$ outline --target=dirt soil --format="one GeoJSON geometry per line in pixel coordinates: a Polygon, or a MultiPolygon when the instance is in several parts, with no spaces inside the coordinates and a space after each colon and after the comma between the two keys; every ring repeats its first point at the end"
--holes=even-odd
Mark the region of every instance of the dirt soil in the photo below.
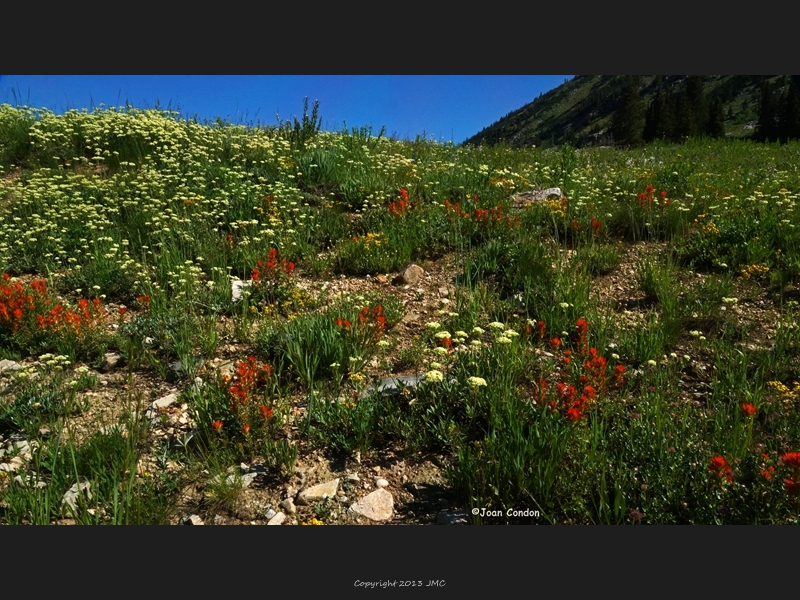
{"type": "MultiPolygon", "coordinates": [[[[348,510],[352,504],[382,486],[393,495],[393,516],[380,524],[436,524],[444,513],[469,508],[459,504],[448,485],[447,470],[451,457],[434,455],[403,456],[399,449],[340,457],[305,444],[300,428],[305,421],[306,397],[299,395],[292,399],[295,424],[288,424],[284,433],[298,444],[299,452],[294,474],[286,478],[256,465],[230,465],[228,472],[237,477],[248,471],[256,475],[238,494],[218,495],[206,477],[200,476],[183,489],[171,522],[183,523],[194,514],[206,524],[265,524],[279,511],[287,514],[284,524],[308,523],[318,519],[328,523],[375,523],[348,510]],[[340,480],[335,498],[296,506],[294,514],[282,504],[288,499],[296,499],[300,490],[335,479],[340,480]]],[[[83,394],[88,409],[72,419],[72,429],[79,437],[118,423],[121,416],[132,408],[151,423],[149,447],[139,465],[139,474],[145,478],[160,470],[179,471],[184,467],[160,458],[165,444],[188,444],[194,426],[188,404],[177,398],[166,407],[153,409],[152,402],[180,392],[193,382],[185,380],[171,383],[151,372],[130,372],[121,364],[100,369],[97,389],[83,394]]],[[[328,281],[305,280],[300,285],[310,292],[346,292],[361,293],[379,289],[397,296],[405,306],[405,317],[389,332],[393,339],[399,340],[398,349],[410,346],[440,309],[452,308],[457,261],[453,254],[432,262],[419,263],[426,273],[417,284],[397,283],[398,273],[359,278],[342,276],[328,281]]],[[[664,244],[642,243],[627,247],[620,263],[610,272],[595,279],[592,290],[600,306],[634,326],[642,321],[652,307],[637,287],[636,261],[646,254],[664,252],[664,244]]],[[[751,324],[751,335],[741,346],[752,351],[768,349],[774,342],[778,312],[771,294],[747,281],[736,281],[739,302],[727,308],[738,321],[751,324]]],[[[220,319],[220,343],[216,357],[200,367],[199,375],[231,371],[235,362],[246,358],[247,346],[232,338],[232,324],[220,319]]],[[[713,358],[710,354],[699,358],[684,370],[682,384],[689,397],[701,402],[708,389],[713,358]]],[[[700,284],[704,276],[685,272],[684,289],[700,284]]],[[[119,305],[106,305],[113,328],[118,328],[119,305]]],[[[689,353],[694,341],[688,334],[675,351],[689,353]]],[[[377,364],[372,364],[370,376],[377,375],[377,364]]],[[[70,524],[72,519],[62,519],[61,524],[70,524]]],[[[703,321],[697,317],[698,329],[703,321]]],[[[406,371],[394,375],[414,374],[406,371]]]]}

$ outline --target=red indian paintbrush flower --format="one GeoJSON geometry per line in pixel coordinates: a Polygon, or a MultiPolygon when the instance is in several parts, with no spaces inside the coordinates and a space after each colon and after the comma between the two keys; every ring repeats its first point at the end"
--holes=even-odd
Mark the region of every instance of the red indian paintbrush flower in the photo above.
{"type": "Polygon", "coordinates": [[[742,403],[741,406],[742,411],[748,416],[753,417],[756,415],[758,409],[754,404],[750,403],[742,403]]]}
{"type": "Polygon", "coordinates": [[[782,455],[781,460],[788,466],[800,470],[800,452],[787,452],[782,455]]]}
{"type": "Polygon", "coordinates": [[[733,482],[733,471],[726,459],[722,456],[716,456],[711,459],[709,466],[709,471],[721,478],[724,476],[729,482],[733,482]]]}

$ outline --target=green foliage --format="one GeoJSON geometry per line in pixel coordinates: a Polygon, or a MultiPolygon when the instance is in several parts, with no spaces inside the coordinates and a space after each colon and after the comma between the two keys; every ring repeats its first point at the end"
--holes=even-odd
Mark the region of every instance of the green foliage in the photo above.
{"type": "Polygon", "coordinates": [[[636,146],[642,142],[642,134],[645,123],[645,115],[644,106],[638,90],[638,80],[633,77],[628,77],[627,81],[620,97],[618,105],[614,114],[611,127],[615,143],[622,146],[636,146]]]}

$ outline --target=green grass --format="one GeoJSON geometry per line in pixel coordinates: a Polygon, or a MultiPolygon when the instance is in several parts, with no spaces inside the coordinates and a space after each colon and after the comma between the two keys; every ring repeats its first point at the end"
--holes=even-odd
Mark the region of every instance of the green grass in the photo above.
{"type": "MultiPolygon", "coordinates": [[[[349,456],[440,454],[446,458],[448,485],[463,506],[501,510],[528,505],[550,523],[792,523],[799,517],[792,452],[800,452],[800,360],[796,291],[800,281],[800,240],[796,212],[800,189],[798,144],[763,146],[740,140],[653,145],[636,150],[554,150],[455,147],[426,141],[400,142],[365,128],[333,133],[320,132],[318,107],[274,129],[198,123],[170,112],[124,108],[62,114],[0,106],[0,166],[22,170],[0,180],[0,338],[0,355],[22,365],[0,374],[0,436],[24,434],[37,448],[29,466],[49,482],[41,489],[1,481],[2,523],[45,523],[64,518],[60,498],[76,481],[89,482],[91,493],[71,516],[79,523],[162,523],[174,518],[177,489],[190,481],[211,490],[197,506],[206,513],[237,510],[242,486],[226,482],[229,466],[261,461],[282,484],[314,450],[349,456]],[[196,425],[192,435],[157,446],[148,427],[128,413],[124,428],[73,436],[74,421],[88,412],[105,352],[120,352],[128,375],[176,385],[196,425]],[[446,259],[456,265],[441,279],[455,290],[426,313],[399,324],[429,293],[379,282],[417,260],[433,273],[446,259]],[[420,373],[423,383],[387,397],[367,390],[374,380],[398,373],[420,373]],[[565,196],[515,211],[510,195],[534,187],[560,186],[565,196]],[[371,292],[336,296],[317,285],[370,275],[371,292]],[[178,469],[141,477],[154,452],[178,469]],[[242,299],[231,294],[233,279],[245,280],[242,299]],[[227,378],[207,366],[230,361],[227,378]],[[597,301],[601,287],[613,300],[597,301]]],[[[333,521],[335,512],[320,504],[316,517],[333,521]]]]}

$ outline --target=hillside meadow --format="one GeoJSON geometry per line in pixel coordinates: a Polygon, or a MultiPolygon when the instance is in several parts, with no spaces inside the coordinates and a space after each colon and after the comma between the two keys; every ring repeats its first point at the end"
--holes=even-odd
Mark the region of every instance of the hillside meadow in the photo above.
{"type": "Polygon", "coordinates": [[[800,145],[700,140],[635,149],[547,150],[443,145],[423,139],[399,141],[363,128],[321,132],[316,112],[272,128],[195,121],[167,111],[111,108],[63,113],[1,105],[0,121],[0,524],[278,523],[289,524],[433,524],[453,519],[479,524],[797,524],[800,510],[800,231],[796,208],[800,193],[800,145]],[[524,192],[557,187],[561,193],[526,203],[524,192]],[[384,512],[364,510],[365,497],[379,492],[384,512]],[[334,481],[327,495],[309,496],[309,488],[334,481]]]}

